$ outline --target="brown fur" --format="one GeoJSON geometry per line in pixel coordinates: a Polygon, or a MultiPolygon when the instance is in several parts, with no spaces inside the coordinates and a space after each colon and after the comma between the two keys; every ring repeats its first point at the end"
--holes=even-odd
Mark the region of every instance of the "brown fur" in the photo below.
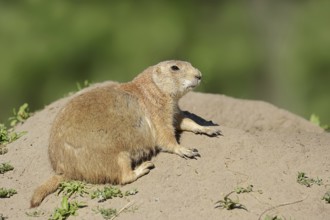
{"type": "Polygon", "coordinates": [[[196,149],[189,149],[179,145],[175,137],[175,129],[190,131],[197,133],[205,133],[209,135],[220,135],[219,130],[199,125],[189,118],[185,118],[178,106],[178,100],[185,94],[199,84],[201,77],[201,73],[189,63],[181,61],[166,61],[148,68],[136,77],[133,81],[126,83],[99,87],[80,94],[72,99],[58,114],[53,124],[50,137],[49,152],[50,161],[56,175],[37,188],[31,200],[31,207],[38,206],[47,195],[56,190],[61,179],[84,180],[91,183],[103,183],[124,184],[132,182],[149,172],[154,166],[149,160],[159,150],[177,154],[182,157],[194,158],[199,155],[196,149]]]}

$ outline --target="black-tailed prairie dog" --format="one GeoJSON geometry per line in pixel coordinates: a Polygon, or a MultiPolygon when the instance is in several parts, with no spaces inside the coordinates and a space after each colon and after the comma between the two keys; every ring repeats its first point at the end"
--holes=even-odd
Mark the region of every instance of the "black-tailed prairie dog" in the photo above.
{"type": "Polygon", "coordinates": [[[148,173],[154,166],[150,159],[159,151],[170,152],[185,158],[194,158],[199,156],[198,150],[183,147],[177,142],[176,135],[177,130],[208,134],[215,137],[221,133],[216,127],[202,126],[184,115],[178,105],[178,100],[189,91],[199,85],[202,77],[200,71],[187,62],[179,61],[164,61],[145,70],[130,82],[126,83],[99,86],[76,95],[60,110],[53,123],[50,136],[49,151],[49,156],[55,175],[36,189],[31,200],[31,207],[38,206],[46,196],[57,189],[61,181],[68,180],[84,180],[91,183],[101,183],[124,184],[129,183],[148,173]]]}

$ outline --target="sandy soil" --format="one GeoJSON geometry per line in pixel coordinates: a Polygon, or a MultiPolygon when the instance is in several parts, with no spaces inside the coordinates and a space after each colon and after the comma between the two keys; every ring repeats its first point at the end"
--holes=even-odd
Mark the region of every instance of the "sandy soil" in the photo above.
{"type": "MultiPolygon", "coordinates": [[[[215,138],[189,133],[182,133],[180,141],[184,146],[197,148],[202,156],[197,160],[186,160],[171,154],[161,153],[152,159],[156,167],[147,175],[135,182],[119,188],[124,190],[137,188],[139,192],[134,196],[113,199],[100,203],[87,197],[78,199],[86,202],[88,206],[78,211],[78,216],[68,219],[104,219],[101,215],[92,211],[99,206],[107,208],[121,208],[130,202],[134,202],[133,208],[121,213],[117,218],[124,219],[264,219],[266,215],[277,215],[287,219],[330,219],[330,205],[321,200],[325,192],[329,190],[330,166],[330,135],[302,118],[264,102],[241,100],[220,95],[189,93],[180,102],[181,108],[220,125],[223,136],[215,138]],[[239,186],[246,187],[252,183],[255,192],[229,196],[233,199],[239,198],[239,202],[246,206],[247,211],[242,209],[227,210],[214,208],[214,203],[239,186]],[[325,184],[321,186],[314,185],[308,188],[295,182],[298,171],[304,171],[308,176],[321,178],[325,184]]],[[[49,195],[37,209],[29,209],[29,201],[34,189],[53,174],[47,157],[48,138],[51,125],[56,114],[69,98],[64,98],[49,105],[35,114],[22,125],[18,126],[17,131],[27,131],[28,133],[13,143],[8,145],[9,153],[0,156],[0,163],[9,162],[16,168],[12,171],[0,175],[0,187],[8,187],[16,189],[18,193],[10,198],[0,200],[0,212],[9,219],[32,219],[24,213],[38,210],[45,213],[37,219],[47,219],[60,204],[62,198],[55,194],[49,195]]],[[[103,186],[92,186],[95,188],[103,186]]]]}

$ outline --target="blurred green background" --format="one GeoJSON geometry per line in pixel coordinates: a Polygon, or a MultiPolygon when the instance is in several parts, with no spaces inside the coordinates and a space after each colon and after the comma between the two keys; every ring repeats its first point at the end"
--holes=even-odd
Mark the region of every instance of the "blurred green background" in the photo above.
{"type": "Polygon", "coordinates": [[[29,102],[31,111],[37,110],[76,89],[76,82],[87,80],[94,82],[109,80],[128,81],[147,67],[167,59],[179,59],[189,61],[202,72],[204,80],[198,91],[223,94],[239,98],[265,100],[307,118],[313,113],[319,115],[323,123],[330,123],[330,1],[315,0],[267,1],[263,0],[235,1],[198,0],[168,1],[96,1],[28,0],[24,1],[0,0],[0,122],[6,122],[14,107],[18,107],[25,102],[29,102]]]}

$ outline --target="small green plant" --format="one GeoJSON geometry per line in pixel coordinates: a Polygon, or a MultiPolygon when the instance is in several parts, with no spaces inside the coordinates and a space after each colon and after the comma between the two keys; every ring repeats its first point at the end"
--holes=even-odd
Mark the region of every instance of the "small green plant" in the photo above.
{"type": "Polygon", "coordinates": [[[85,183],[80,181],[69,181],[67,182],[62,182],[59,187],[59,191],[58,194],[62,193],[61,192],[69,198],[74,194],[78,194],[81,196],[85,195],[83,194],[88,194],[87,188],[85,183]]]}
{"type": "Polygon", "coordinates": [[[315,115],[317,114],[312,114],[310,117],[310,122],[311,122],[316,125],[324,129],[324,130],[328,131],[330,130],[330,126],[328,125],[321,125],[320,119],[319,116],[315,115]]]}
{"type": "MultiPolygon", "coordinates": [[[[27,132],[18,132],[18,133],[13,131],[13,128],[8,129],[5,125],[5,124],[0,123],[0,155],[7,153],[7,148],[5,148],[5,145],[12,142],[16,140],[26,133],[27,132]]],[[[15,109],[13,110],[14,116],[9,118],[10,123],[11,127],[15,126],[16,124],[20,122],[24,122],[29,116],[30,118],[30,114],[28,111],[28,105],[29,104],[25,103],[19,109],[17,113],[15,109]]]]}
{"type": "Polygon", "coordinates": [[[11,189],[1,188],[0,189],[0,198],[9,198],[15,194],[17,194],[17,191],[14,189],[9,188],[11,189]]]}
{"type": "Polygon", "coordinates": [[[36,211],[29,212],[25,212],[25,214],[29,217],[40,217],[44,215],[45,213],[44,212],[39,210],[34,210],[36,211]]]}
{"type": "Polygon", "coordinates": [[[14,130],[10,129],[7,129],[7,128],[4,124],[0,124],[0,144],[2,149],[4,146],[5,145],[12,142],[16,140],[26,133],[27,132],[19,132],[17,133],[12,131],[14,130]]]}
{"type": "Polygon", "coordinates": [[[86,206],[85,204],[80,203],[76,201],[69,202],[67,196],[63,196],[61,203],[61,207],[60,208],[56,208],[53,214],[50,219],[51,220],[64,220],[68,218],[68,217],[72,215],[75,216],[77,215],[77,210],[86,206]]]}
{"type": "Polygon", "coordinates": [[[133,190],[129,190],[125,192],[125,196],[128,196],[135,195],[139,192],[138,191],[137,189],[131,189],[133,190]]]}
{"type": "Polygon", "coordinates": [[[13,116],[9,118],[10,124],[13,128],[16,124],[25,122],[30,116],[31,114],[29,112],[29,107],[27,103],[25,103],[21,106],[20,106],[18,111],[16,111],[15,107],[13,110],[13,116]]]}
{"type": "Polygon", "coordinates": [[[105,186],[102,190],[98,189],[94,191],[91,194],[91,199],[98,198],[100,202],[104,201],[108,199],[111,199],[115,197],[120,197],[121,199],[124,195],[127,196],[134,195],[138,193],[138,192],[136,189],[127,191],[124,193],[118,188],[117,187],[109,186],[105,186]]]}
{"type": "Polygon", "coordinates": [[[123,194],[119,188],[111,186],[109,187],[105,186],[102,190],[98,189],[92,192],[91,197],[92,199],[97,198],[101,200],[99,201],[104,201],[108,199],[112,199],[114,197],[118,197],[122,198],[123,196],[123,194]]]}
{"type": "Polygon", "coordinates": [[[307,187],[311,187],[313,184],[322,185],[323,183],[322,179],[316,178],[318,179],[315,179],[307,177],[305,173],[303,172],[298,172],[297,178],[297,182],[302,185],[305,185],[307,187]]]}
{"type": "Polygon", "coordinates": [[[322,199],[323,201],[324,199],[326,203],[330,204],[330,190],[326,192],[322,199]]]}
{"type": "Polygon", "coordinates": [[[81,85],[78,81],[76,84],[78,92],[79,91],[85,88],[90,86],[91,84],[88,80],[84,80],[83,84],[81,85]]]}
{"type": "Polygon", "coordinates": [[[118,215],[118,211],[115,209],[111,208],[107,208],[97,207],[97,210],[94,212],[99,213],[100,213],[104,219],[109,219],[113,218],[113,217],[118,215]]]}
{"type": "Polygon", "coordinates": [[[14,169],[14,167],[8,163],[1,163],[0,166],[0,174],[3,174],[14,169]]]}
{"type": "Polygon", "coordinates": [[[118,211],[115,209],[111,208],[107,208],[97,207],[97,210],[93,210],[97,213],[100,213],[103,217],[105,219],[110,219],[112,220],[119,216],[122,212],[135,212],[138,208],[135,206],[133,206],[134,202],[130,202],[128,203],[118,211]]]}
{"type": "Polygon", "coordinates": [[[235,201],[228,197],[236,191],[232,191],[225,196],[223,200],[220,200],[215,203],[215,208],[219,208],[228,210],[239,209],[243,209],[247,211],[246,207],[243,204],[239,203],[239,199],[237,197],[236,201],[235,201]]]}
{"type": "Polygon", "coordinates": [[[0,142],[0,155],[3,155],[7,153],[8,151],[8,150],[4,144],[3,146],[0,142]]]}
{"type": "Polygon", "coordinates": [[[280,216],[274,215],[276,216],[266,215],[264,219],[265,220],[282,220],[282,218],[278,217],[280,216]]]}
{"type": "Polygon", "coordinates": [[[4,145],[9,143],[12,142],[14,137],[13,136],[4,124],[0,124],[0,144],[4,145]]]}
{"type": "Polygon", "coordinates": [[[4,124],[0,124],[0,144],[4,145],[10,142],[10,139],[11,141],[10,133],[7,128],[4,124]]]}
{"type": "Polygon", "coordinates": [[[252,192],[253,190],[253,185],[249,185],[249,186],[245,188],[241,187],[236,187],[234,190],[237,194],[246,193],[252,192]]]}

